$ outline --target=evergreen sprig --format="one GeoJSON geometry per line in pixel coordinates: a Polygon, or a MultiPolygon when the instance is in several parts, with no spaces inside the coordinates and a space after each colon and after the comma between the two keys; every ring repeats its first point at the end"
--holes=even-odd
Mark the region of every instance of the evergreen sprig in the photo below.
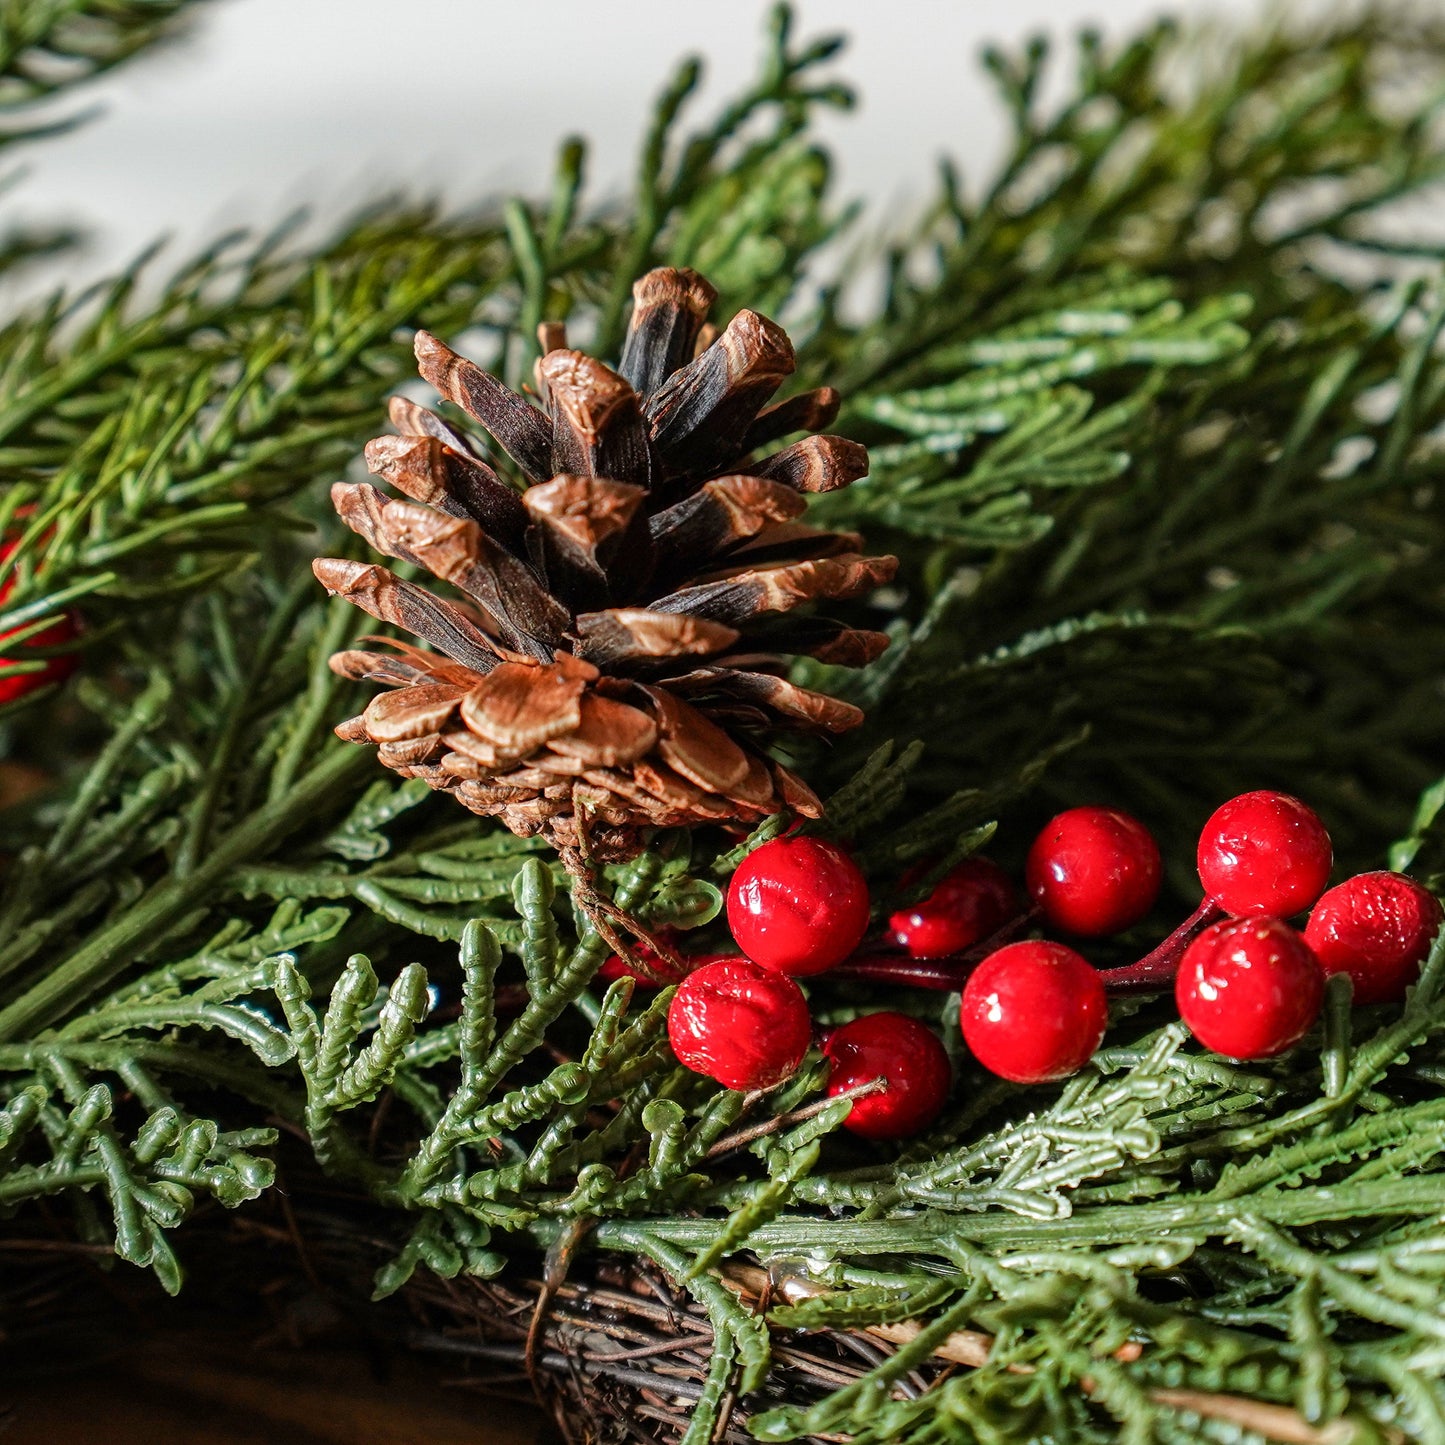
{"type": "Polygon", "coordinates": [[[0,113],[6,120],[0,127],[0,146],[51,134],[74,123],[74,118],[61,122],[28,120],[39,105],[119,65],[175,33],[178,23],[198,0],[6,0],[0,7],[0,113]]]}

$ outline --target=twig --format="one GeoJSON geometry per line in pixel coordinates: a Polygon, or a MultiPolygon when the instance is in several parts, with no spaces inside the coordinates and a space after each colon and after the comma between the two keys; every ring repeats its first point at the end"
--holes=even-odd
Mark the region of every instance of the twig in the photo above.
{"type": "MultiPolygon", "coordinates": [[[[1231,1423],[1284,1445],[1348,1445],[1357,1435],[1356,1423],[1342,1419],[1315,1427],[1291,1407],[1236,1396],[1185,1389],[1148,1386],[1144,1391],[1153,1402],[1210,1419],[1231,1423]]],[[[757,1295],[769,1282],[775,1293],[792,1302],[833,1293],[829,1288],[799,1277],[771,1278],[767,1270],[730,1261],[722,1269],[723,1282],[742,1293],[757,1295]]],[[[956,1330],[933,1351],[934,1357],[974,1369],[987,1365],[996,1337],[981,1331],[956,1330]]],[[[913,1320],[866,1326],[862,1332],[900,1347],[911,1343],[927,1328],[922,1321],[913,1320]]],[[[1121,1363],[1133,1363],[1144,1355],[1144,1346],[1132,1340],[1113,1353],[1121,1363]]],[[[1404,1433],[1388,1429],[1384,1436],[1395,1445],[1404,1445],[1404,1433]]],[[[1031,1373],[1031,1367],[1022,1363],[1008,1366],[1015,1373],[1031,1373]]],[[[1082,1381],[1086,1393],[1093,1393],[1092,1381],[1082,1381]]]]}
{"type": "Polygon", "coordinates": [[[623,1351],[591,1351],[582,1357],[610,1364],[615,1362],[638,1359],[661,1354],[675,1353],[696,1345],[701,1348],[710,1349],[714,1340],[710,1333],[699,1333],[623,1351]]]}
{"type": "Polygon", "coordinates": [[[703,1158],[710,1160],[734,1151],[792,1124],[801,1122],[818,1114],[840,1099],[854,1100],[887,1091],[887,1081],[880,1077],[823,1099],[783,1115],[773,1117],[723,1137],[710,1147],[703,1158]]]}
{"type": "Polygon", "coordinates": [[[642,925],[597,889],[586,854],[577,848],[559,847],[559,856],[573,882],[573,897],[603,940],[616,955],[655,985],[664,986],[677,982],[683,972],[681,961],[670,944],[642,925]],[[636,949],[624,937],[624,931],[631,934],[642,947],[636,949]],[[656,967],[653,960],[660,960],[670,974],[656,967]],[[645,956],[650,950],[653,961],[645,956]]]}
{"type": "MultiPolygon", "coordinates": [[[[1155,1387],[1148,1391],[1149,1397],[1157,1403],[1212,1419],[1231,1423],[1285,1445],[1348,1445],[1357,1435],[1359,1427],[1352,1421],[1338,1420],[1314,1427],[1288,1407],[1237,1397],[1176,1388],[1155,1387]]],[[[1387,1439],[1404,1443],[1404,1432],[1389,1429],[1383,1432],[1387,1439]]]]}
{"type": "Polygon", "coordinates": [[[542,1279],[526,1336],[523,1357],[524,1365],[539,1402],[546,1402],[537,1361],[537,1351],[544,1331],[547,1312],[558,1291],[563,1284],[578,1246],[592,1224],[591,1220],[579,1218],[562,1231],[547,1252],[542,1279]]]}

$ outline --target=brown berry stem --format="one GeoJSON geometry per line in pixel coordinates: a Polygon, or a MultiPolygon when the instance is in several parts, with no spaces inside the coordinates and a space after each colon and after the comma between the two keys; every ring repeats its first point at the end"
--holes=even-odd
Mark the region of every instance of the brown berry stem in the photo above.
{"type": "Polygon", "coordinates": [[[613,952],[657,986],[664,987],[678,981],[682,974],[682,966],[672,945],[642,925],[597,890],[588,860],[580,848],[559,847],[559,855],[573,882],[573,897],[603,940],[613,952]],[[629,932],[641,947],[634,947],[624,936],[629,932]]]}
{"type": "Polygon", "coordinates": [[[1212,923],[1225,916],[1225,910],[1211,897],[1206,897],[1195,911],[1175,928],[1160,944],[1133,964],[1099,971],[1107,991],[1115,994],[1157,991],[1172,984],[1184,952],[1195,936],[1212,923]]]}

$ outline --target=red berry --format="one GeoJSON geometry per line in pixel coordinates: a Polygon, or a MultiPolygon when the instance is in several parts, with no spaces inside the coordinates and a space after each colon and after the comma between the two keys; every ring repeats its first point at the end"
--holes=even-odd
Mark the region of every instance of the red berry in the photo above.
{"type": "Polygon", "coordinates": [[[1324,893],[1311,914],[1303,936],[1327,975],[1345,972],[1352,978],[1354,1003],[1365,1004],[1402,1001],[1407,988],[1417,979],[1420,966],[1445,918],[1445,912],[1433,894],[1412,879],[1394,872],[1380,871],[1358,875],[1324,893]]]}
{"type": "Polygon", "coordinates": [[[1018,1083],[1037,1083],[1061,1079],[1083,1067],[1096,1051],[1107,1026],[1107,1007],[1104,988],[1095,969],[1078,953],[1059,942],[1025,941],[1006,946],[986,958],[967,980],[962,996],[961,1023],[964,1040],[978,1061],[991,1072],[1018,1083]]]}
{"type": "Polygon", "coordinates": [[[1313,905],[1327,885],[1332,863],[1332,845],[1327,829],[1311,808],[1292,796],[1269,790],[1241,794],[1222,805],[1209,819],[1201,835],[1198,850],[1198,870],[1205,892],[1229,914],[1289,917],[1313,905]]]}
{"type": "Polygon", "coordinates": [[[1181,1017],[1199,1041],[1213,1051],[1238,1060],[1265,1059],[1283,1052],[1299,1041],[1317,1018],[1323,997],[1324,977],[1320,964],[1298,932],[1276,918],[1240,918],[1218,922],[1201,933],[1185,951],[1176,980],[1176,999],[1181,1017]]]}
{"type": "Polygon", "coordinates": [[[1102,937],[1122,930],[1139,921],[1154,905],[1162,880],[1159,848],[1147,828],[1132,816],[1117,810],[1099,807],[1078,807],[1057,815],[1037,836],[1026,860],[1026,887],[1049,923],[1062,931],[1085,937],[1102,937]]]}
{"type": "Polygon", "coordinates": [[[633,978],[642,988],[657,988],[679,981],[697,968],[709,963],[736,958],[736,954],[678,954],[676,965],[655,956],[651,950],[639,947],[638,952],[644,962],[652,967],[657,977],[650,977],[618,955],[612,955],[599,967],[596,979],[608,983],[623,977],[633,978]]]}
{"type": "Polygon", "coordinates": [[[811,1021],[803,993],[793,979],[743,958],[728,958],[699,967],[679,984],[668,1011],[668,1035],[675,1055],[684,1066],[712,1078],[731,1090],[767,1089],[791,1076],[798,1068],[811,1042],[811,1021]]]}
{"type": "Polygon", "coordinates": [[[946,1101],[951,1085],[951,1070],[946,1051],[936,1035],[918,1021],[896,1012],[880,1012],[856,1019],[834,1030],[823,1047],[832,1067],[827,1092],[832,1097],[881,1077],[887,1081],[887,1090],[856,1099],[843,1127],[862,1137],[881,1140],[902,1138],[920,1132],[932,1122],[946,1101]]]}
{"type": "MultiPolygon", "coordinates": [[[[0,677],[0,705],[19,699],[53,683],[62,682],[74,672],[78,664],[77,655],[67,654],[45,658],[34,658],[30,652],[32,648],[49,648],[72,642],[79,632],[73,614],[66,613],[54,623],[29,637],[12,654],[0,656],[0,667],[19,662],[38,661],[44,664],[37,670],[0,677]]],[[[13,574],[0,584],[0,606],[4,605],[16,586],[13,574]]],[[[9,559],[18,546],[18,541],[12,540],[0,545],[0,564],[9,559]]],[[[21,629],[0,632],[0,644],[21,629]]]]}
{"type": "Polygon", "coordinates": [[[1021,911],[1014,883],[999,866],[984,858],[969,858],[947,873],[925,899],[890,916],[891,937],[914,957],[938,957],[964,951],[988,937],[1021,911]]]}
{"type": "MultiPolygon", "coordinates": [[[[677,968],[646,945],[636,945],[635,951],[642,964],[650,968],[657,977],[651,977],[644,971],[617,954],[610,955],[599,968],[595,977],[598,982],[609,983],[624,977],[632,978],[642,987],[661,987],[661,981],[668,983],[678,982],[687,970],[677,968]]],[[[677,941],[676,929],[662,929],[656,934],[657,940],[671,949],[677,941]]]]}
{"type": "Polygon", "coordinates": [[[619,955],[610,955],[599,968],[595,977],[597,981],[609,984],[621,978],[631,978],[642,988],[659,988],[681,976],[661,959],[654,957],[649,950],[639,950],[640,957],[653,971],[651,975],[619,955]]]}
{"type": "Polygon", "coordinates": [[[727,916],[734,939],[748,958],[780,972],[800,976],[820,973],[842,961],[857,947],[868,926],[870,905],[866,881],[851,857],[835,844],[808,836],[778,838],[755,849],[735,871],[728,892],[727,916]]]}

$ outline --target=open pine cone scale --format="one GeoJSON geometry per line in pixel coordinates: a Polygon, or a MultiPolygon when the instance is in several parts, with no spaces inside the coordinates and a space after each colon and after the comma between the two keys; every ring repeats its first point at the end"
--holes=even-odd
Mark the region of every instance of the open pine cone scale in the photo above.
{"type": "Polygon", "coordinates": [[[784,808],[817,817],[817,797],[766,750],[783,731],[839,732],[862,721],[857,707],[787,681],[788,662],[799,654],[857,667],[879,656],[887,637],[797,609],[863,595],[894,576],[895,558],[862,556],[860,537],[806,526],[806,493],[847,486],[867,472],[866,450],[842,438],[812,434],[757,460],[756,449],[833,419],[838,395],[826,388],[767,405],[794,367],[788,336],[768,319],[744,310],[706,346],[712,287],[690,270],[657,269],[634,286],[635,308],[618,370],[565,346],[559,325],[543,326],[535,405],[423,331],[415,343],[421,373],[442,395],[478,421],[528,482],[519,492],[440,416],[398,397],[390,411],[400,435],[377,438],[365,449],[369,468],[403,495],[395,498],[364,482],[333,487],[337,514],[379,553],[422,569],[456,589],[453,601],[374,563],[320,558],[314,570],[327,589],[436,649],[399,642],[336,654],[334,671],[391,688],[336,731],[350,741],[375,743],[386,766],[426,781],[522,835],[545,834],[560,848],[615,859],[636,853],[648,828],[712,821],[750,823],[784,808]]]}

